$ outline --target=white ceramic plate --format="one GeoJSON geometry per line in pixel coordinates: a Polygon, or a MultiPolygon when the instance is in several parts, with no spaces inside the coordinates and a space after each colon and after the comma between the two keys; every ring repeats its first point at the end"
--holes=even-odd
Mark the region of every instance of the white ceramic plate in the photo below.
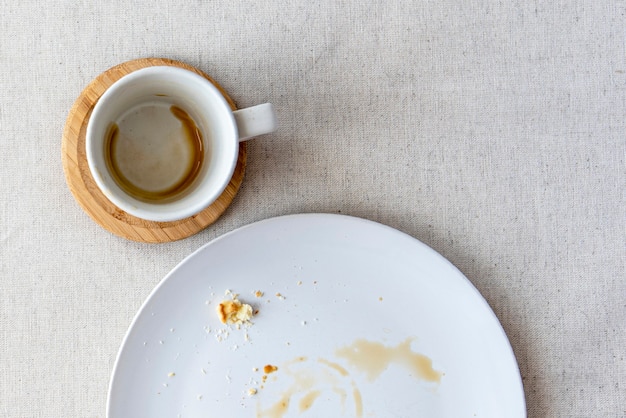
{"type": "Polygon", "coordinates": [[[133,321],[120,350],[111,380],[107,409],[108,418],[163,417],[451,417],[526,417],[524,395],[516,359],[497,319],[481,295],[453,265],[427,246],[401,232],[376,223],[346,216],[309,214],[280,217],[246,226],[209,243],[185,259],[156,287],[133,321]],[[217,304],[229,298],[227,290],[238,293],[241,301],[251,304],[258,312],[251,325],[238,328],[221,324],[216,313],[217,304]],[[278,367],[274,373],[264,373],[266,364],[278,367]],[[255,290],[265,293],[261,298],[254,296],[255,290]]]}

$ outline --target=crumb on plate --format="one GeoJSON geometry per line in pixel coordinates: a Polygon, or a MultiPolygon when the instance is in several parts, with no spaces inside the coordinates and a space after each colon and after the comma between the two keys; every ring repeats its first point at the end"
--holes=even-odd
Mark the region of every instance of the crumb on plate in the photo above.
{"type": "Polygon", "coordinates": [[[253,311],[250,305],[240,302],[235,296],[233,299],[221,302],[216,309],[221,322],[227,324],[240,324],[249,322],[253,315],[253,311]]]}
{"type": "Polygon", "coordinates": [[[269,374],[274,372],[278,370],[278,367],[270,364],[266,365],[263,367],[264,373],[269,374]]]}

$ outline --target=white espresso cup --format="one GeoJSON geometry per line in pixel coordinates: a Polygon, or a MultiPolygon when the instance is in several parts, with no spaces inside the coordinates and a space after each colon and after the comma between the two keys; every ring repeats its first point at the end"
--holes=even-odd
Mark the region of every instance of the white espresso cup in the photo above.
{"type": "Polygon", "coordinates": [[[90,171],[98,187],[111,202],[127,213],[145,220],[163,222],[179,220],[195,215],[215,202],[228,185],[236,167],[240,141],[275,131],[277,124],[273,106],[268,103],[233,111],[222,94],[208,79],[188,70],[171,66],[154,66],[135,71],[123,77],[110,86],[96,103],[87,125],[86,140],[86,153],[90,171]]]}

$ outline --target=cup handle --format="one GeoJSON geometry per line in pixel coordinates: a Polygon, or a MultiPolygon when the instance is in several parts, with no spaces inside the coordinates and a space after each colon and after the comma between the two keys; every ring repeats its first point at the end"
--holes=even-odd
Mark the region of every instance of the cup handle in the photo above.
{"type": "Polygon", "coordinates": [[[263,134],[271,133],[277,129],[277,123],[276,116],[273,105],[268,103],[258,105],[234,111],[233,113],[237,126],[239,134],[239,141],[241,142],[263,134]]]}

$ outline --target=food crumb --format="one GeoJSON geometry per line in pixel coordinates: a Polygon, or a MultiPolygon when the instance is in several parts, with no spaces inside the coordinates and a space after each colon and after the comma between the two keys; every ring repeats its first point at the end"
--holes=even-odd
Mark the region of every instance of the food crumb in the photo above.
{"type": "Polygon", "coordinates": [[[203,368],[200,369],[200,370],[202,374],[206,375],[206,370],[203,368]]]}
{"type": "Polygon", "coordinates": [[[256,367],[255,366],[252,370],[254,371],[252,372],[257,372],[259,369],[256,367]]]}
{"type": "Polygon", "coordinates": [[[265,294],[262,291],[258,290],[254,292],[254,296],[258,298],[260,298],[265,294]]]}
{"type": "Polygon", "coordinates": [[[242,302],[237,299],[237,295],[233,295],[232,299],[221,302],[216,309],[221,322],[227,324],[235,324],[239,325],[243,323],[248,323],[254,314],[251,306],[242,302]]]}
{"type": "Polygon", "coordinates": [[[170,377],[170,378],[175,376],[175,373],[174,372],[170,372],[169,374],[168,372],[168,377],[170,377]]]}
{"type": "Polygon", "coordinates": [[[248,390],[248,394],[251,396],[256,395],[257,393],[257,389],[255,388],[251,388],[248,390]]]}
{"type": "Polygon", "coordinates": [[[275,295],[278,299],[283,300],[284,300],[287,298],[280,293],[276,293],[276,295],[275,295]]]}
{"type": "Polygon", "coordinates": [[[264,373],[269,374],[274,372],[278,370],[278,367],[270,364],[266,365],[263,367],[264,373]]]}
{"type": "Polygon", "coordinates": [[[301,285],[304,283],[302,281],[298,281],[297,284],[297,285],[301,285]]]}

